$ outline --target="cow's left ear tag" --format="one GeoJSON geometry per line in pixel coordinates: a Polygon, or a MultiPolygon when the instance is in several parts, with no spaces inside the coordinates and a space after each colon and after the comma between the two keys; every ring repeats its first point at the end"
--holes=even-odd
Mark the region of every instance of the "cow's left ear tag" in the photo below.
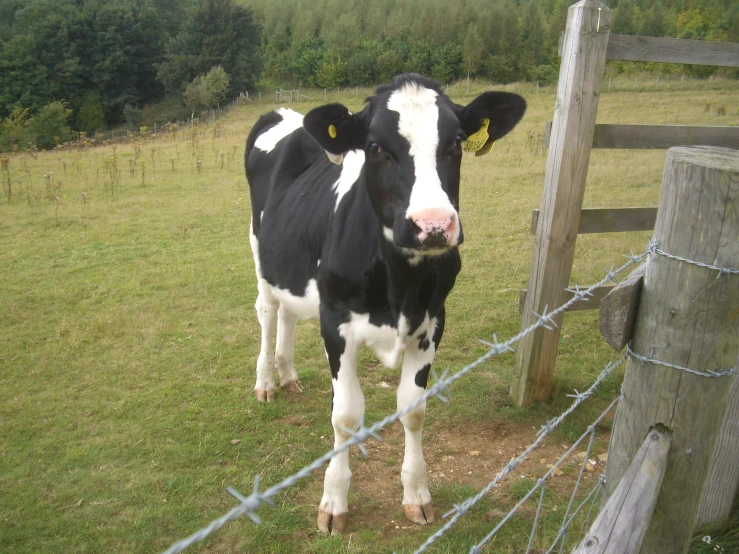
{"type": "MultiPolygon", "coordinates": [[[[489,136],[487,131],[490,121],[487,117],[481,120],[481,126],[479,130],[468,137],[466,141],[463,144],[463,152],[477,152],[481,150],[489,140],[489,136]]],[[[490,148],[486,149],[485,153],[487,153],[492,146],[491,144],[490,148]]]]}
{"type": "MultiPolygon", "coordinates": [[[[327,156],[331,162],[337,165],[341,164],[343,160],[343,154],[333,154],[327,150],[326,151],[327,156]]],[[[335,139],[337,135],[336,127],[332,123],[328,127],[328,134],[331,139],[335,139]]]]}

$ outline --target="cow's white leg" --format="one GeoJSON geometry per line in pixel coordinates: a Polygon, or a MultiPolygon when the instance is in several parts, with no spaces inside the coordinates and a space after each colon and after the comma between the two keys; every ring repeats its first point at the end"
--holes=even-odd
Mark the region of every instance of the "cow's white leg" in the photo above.
{"type": "Polygon", "coordinates": [[[280,384],[281,388],[290,392],[302,392],[302,387],[299,381],[294,365],[294,339],[298,316],[288,310],[281,304],[278,310],[277,329],[276,356],[276,364],[280,380],[280,384]]]}
{"type": "Polygon", "coordinates": [[[257,237],[253,234],[253,221],[249,225],[250,233],[250,242],[253,254],[258,284],[258,294],[255,306],[257,317],[261,327],[261,341],[260,352],[257,364],[257,374],[255,388],[255,396],[259,402],[269,402],[274,399],[275,379],[274,380],[275,354],[274,348],[275,340],[275,328],[277,321],[278,302],[272,295],[271,286],[262,278],[259,254],[259,245],[257,237]]]}
{"type": "MultiPolygon", "coordinates": [[[[332,379],[333,395],[332,421],[335,438],[334,447],[338,448],[351,437],[346,431],[358,431],[364,416],[364,399],[356,372],[357,348],[348,337],[342,354],[332,341],[325,341],[326,349],[334,378],[332,379]],[[338,364],[338,372],[334,371],[338,364]]],[[[320,531],[334,535],[345,531],[348,519],[348,493],[352,474],[349,465],[349,452],[345,451],[333,457],[325,473],[324,492],[319,508],[317,523],[320,531]]]]}
{"type": "MultiPolygon", "coordinates": [[[[425,416],[425,401],[401,419],[405,433],[405,454],[401,472],[401,480],[404,488],[403,507],[406,516],[415,523],[424,524],[432,522],[434,518],[426,472],[426,466],[422,451],[422,429],[425,416]]],[[[413,340],[406,348],[403,363],[401,380],[397,395],[398,411],[403,410],[413,403],[424,393],[428,375],[435,352],[435,343],[429,340],[413,340]]]]}
{"type": "MultiPolygon", "coordinates": [[[[269,402],[274,399],[275,381],[274,375],[275,363],[275,330],[277,319],[278,302],[261,286],[264,281],[260,279],[260,289],[255,306],[259,322],[261,326],[261,341],[260,352],[257,363],[257,374],[255,388],[255,394],[258,401],[263,402],[269,402]]],[[[268,284],[264,283],[266,288],[268,284]]]]}

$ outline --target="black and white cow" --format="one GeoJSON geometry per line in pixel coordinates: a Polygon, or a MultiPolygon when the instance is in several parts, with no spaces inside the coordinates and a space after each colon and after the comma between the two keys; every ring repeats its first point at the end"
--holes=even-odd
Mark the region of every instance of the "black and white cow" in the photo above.
{"type": "MultiPolygon", "coordinates": [[[[297,319],[318,318],[332,376],[334,444],[339,447],[363,423],[364,401],[357,375],[357,357],[360,346],[368,345],[388,369],[403,365],[397,400],[398,409],[403,409],[423,395],[429,371],[444,330],[444,304],[461,266],[458,248],[464,238],[458,208],[462,146],[473,133],[483,153],[517,124],[526,109],[524,99],[512,93],[486,92],[467,106],[456,105],[442,92],[438,82],[410,73],[378,88],[359,113],[352,114],[344,105],[330,104],[312,110],[305,116],[284,108],[261,117],[247,139],[245,163],[253,211],[250,235],[258,282],[256,308],[262,331],[255,390],[259,402],[274,400],[276,365],[283,390],[302,391],[293,363],[293,343],[297,319]]],[[[401,419],[405,430],[405,455],[401,476],[404,489],[403,506],[407,518],[422,525],[434,519],[421,444],[425,403],[401,419]]],[[[318,527],[322,532],[340,533],[347,527],[350,474],[348,451],[335,456],[326,470],[324,492],[319,508],[318,527]]]]}

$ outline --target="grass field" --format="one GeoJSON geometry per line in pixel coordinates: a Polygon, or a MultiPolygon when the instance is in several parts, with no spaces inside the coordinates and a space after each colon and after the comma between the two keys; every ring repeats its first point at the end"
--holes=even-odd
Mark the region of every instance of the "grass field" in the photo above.
{"type": "MultiPolygon", "coordinates": [[[[306,390],[301,397],[280,395],[269,405],[257,404],[252,391],[260,335],[255,314],[256,282],[248,241],[249,195],[243,172],[243,147],[248,130],[260,114],[276,106],[268,103],[238,107],[216,124],[115,146],[91,146],[47,153],[10,155],[0,174],[5,190],[0,212],[0,552],[157,552],[204,526],[237,504],[224,490],[228,484],[247,494],[257,473],[265,486],[283,479],[332,447],[330,378],[315,321],[298,326],[295,365],[306,390]]],[[[539,205],[546,158],[540,136],[552,113],[555,95],[523,90],[530,106],[522,123],[487,156],[464,158],[461,206],[466,240],[462,247],[463,269],[447,305],[448,324],[434,367],[455,371],[485,351],[477,339],[506,338],[519,331],[518,291],[526,287],[534,239],[529,228],[532,209],[539,205]]],[[[585,388],[614,356],[599,336],[596,311],[566,315],[551,402],[519,410],[507,400],[515,360],[511,354],[493,360],[453,387],[451,403],[429,402],[424,442],[436,512],[441,515],[492,478],[507,461],[535,438],[535,430],[572,401],[565,394],[585,388]]],[[[275,507],[261,510],[261,527],[245,518],[226,527],[193,552],[411,552],[440,524],[416,528],[402,518],[399,470],[402,459],[402,431],[398,423],[383,433],[385,441],[371,444],[369,459],[353,452],[349,527],[344,537],[325,537],[315,532],[315,516],[322,489],[322,471],[290,490],[275,507]]],[[[543,451],[480,503],[434,551],[458,553],[478,541],[614,397],[620,386],[621,374],[609,378],[596,396],[556,432],[543,451]]],[[[603,93],[598,122],[732,125],[739,121],[739,96],[735,90],[603,93]],[[727,106],[725,117],[705,107],[727,106]]],[[[584,205],[588,207],[648,206],[658,202],[665,151],[593,151],[584,205]]],[[[629,252],[644,249],[650,233],[579,236],[572,283],[589,284],[629,252]]],[[[368,353],[362,354],[360,369],[369,424],[394,411],[399,373],[382,368],[368,353]]],[[[536,549],[555,536],[575,466],[568,466],[548,492],[536,549]]],[[[487,552],[520,552],[527,542],[535,505],[515,516],[487,552]]],[[[450,96],[464,104],[481,88],[451,87],[450,96]]],[[[353,110],[360,109],[363,91],[340,98],[353,110]]],[[[607,424],[595,443],[596,454],[607,451],[607,424]]],[[[303,113],[316,103],[293,104],[303,113]]]]}

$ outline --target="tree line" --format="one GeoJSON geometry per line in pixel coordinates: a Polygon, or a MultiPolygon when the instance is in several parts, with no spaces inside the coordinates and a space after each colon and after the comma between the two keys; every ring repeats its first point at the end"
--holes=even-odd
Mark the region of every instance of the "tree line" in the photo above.
{"type": "MultiPolygon", "coordinates": [[[[127,123],[134,126],[147,117],[178,119],[183,112],[203,109],[245,91],[293,86],[330,88],[375,85],[405,71],[418,71],[446,83],[468,77],[503,83],[521,80],[550,82],[556,79],[558,65],[557,46],[572,0],[462,0],[452,3],[440,0],[147,0],[0,0],[0,133],[18,133],[40,125],[38,118],[43,112],[45,121],[65,121],[73,130],[88,131],[127,123]]],[[[739,3],[733,0],[611,0],[613,12],[611,31],[617,33],[739,42],[739,3]]],[[[628,64],[621,64],[617,70],[628,70],[628,64]]],[[[704,75],[717,69],[703,69],[704,75]]]]}

